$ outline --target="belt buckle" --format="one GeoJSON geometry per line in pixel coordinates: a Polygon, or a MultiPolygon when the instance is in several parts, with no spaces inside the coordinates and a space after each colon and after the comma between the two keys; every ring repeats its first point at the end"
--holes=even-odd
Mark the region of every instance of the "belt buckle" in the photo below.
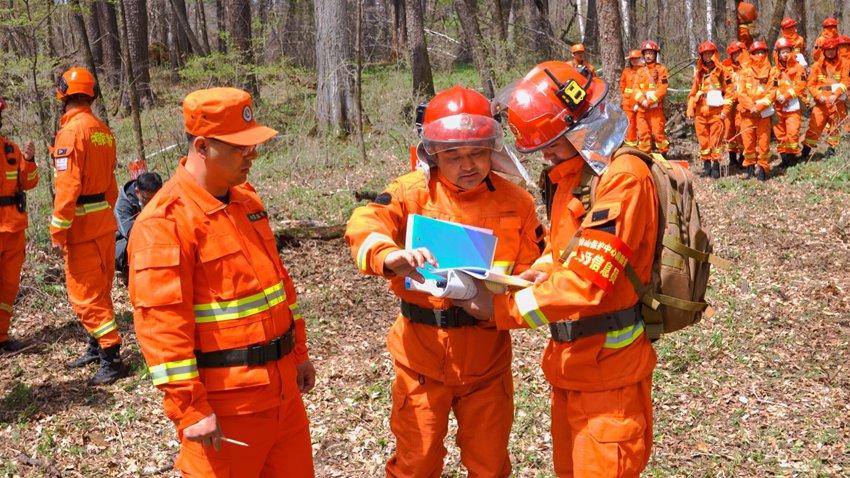
{"type": "Polygon", "coordinates": [[[265,346],[258,344],[248,347],[246,355],[246,361],[248,366],[258,366],[263,365],[267,362],[265,354],[265,346]]]}

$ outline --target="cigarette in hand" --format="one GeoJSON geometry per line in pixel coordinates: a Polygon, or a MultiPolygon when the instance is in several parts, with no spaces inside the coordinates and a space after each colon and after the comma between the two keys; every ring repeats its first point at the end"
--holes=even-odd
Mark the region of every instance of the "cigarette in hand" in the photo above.
{"type": "Polygon", "coordinates": [[[221,435],[220,439],[225,442],[240,446],[246,447],[250,446],[247,443],[236,440],[222,436],[221,435]]]}

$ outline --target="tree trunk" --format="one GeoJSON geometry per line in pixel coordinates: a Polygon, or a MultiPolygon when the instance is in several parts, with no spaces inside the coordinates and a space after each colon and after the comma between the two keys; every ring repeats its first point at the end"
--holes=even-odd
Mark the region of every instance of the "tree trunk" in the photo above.
{"type": "Polygon", "coordinates": [[[584,7],[585,3],[584,0],[576,0],[576,4],[577,14],[579,18],[579,24],[580,36],[581,42],[586,43],[587,41],[587,27],[586,22],[587,18],[584,7]]]}
{"type": "Polygon", "coordinates": [[[185,57],[193,53],[193,44],[189,38],[189,34],[191,30],[188,26],[188,17],[185,0],[170,0],[172,16],[170,20],[173,27],[177,35],[179,49],[181,57],[185,57]],[[185,21],[186,26],[183,25],[185,21]]]}
{"type": "MultiPolygon", "coordinates": [[[[91,49],[90,42],[86,29],[85,21],[82,15],[82,9],[80,4],[80,0],[71,0],[71,5],[73,8],[71,15],[71,19],[77,34],[85,63],[87,67],[94,77],[97,84],[100,84],[91,49]]],[[[103,97],[101,91],[101,100],[95,102],[95,109],[102,121],[108,125],[108,117],[103,97]]]]}
{"type": "MultiPolygon", "coordinates": [[[[632,18],[629,4],[633,2],[629,0],[619,0],[619,6],[622,19],[622,41],[624,45],[632,45],[632,37],[631,33],[632,27],[632,18]]],[[[624,55],[628,52],[623,52],[624,55]]]]}
{"type": "Polygon", "coordinates": [[[623,66],[623,44],[621,32],[621,21],[618,0],[596,0],[596,12],[598,19],[600,54],[602,66],[602,76],[608,84],[612,86],[609,90],[610,101],[619,104],[620,95],[619,88],[613,86],[618,84],[623,66]]]}
{"type": "Polygon", "coordinates": [[[314,4],[316,24],[316,68],[318,80],[317,93],[317,117],[320,129],[325,133],[330,133],[339,136],[344,136],[352,132],[358,117],[354,95],[354,72],[352,66],[353,58],[350,23],[345,0],[316,0],[314,4]]]}
{"type": "Polygon", "coordinates": [[[178,38],[177,40],[176,28],[173,21],[166,22],[167,32],[169,62],[171,73],[171,82],[176,83],[180,81],[180,76],[179,72],[181,65],[181,59],[179,53],[178,38]]]}
{"type": "Polygon", "coordinates": [[[241,64],[248,70],[245,74],[246,80],[244,84],[245,89],[251,93],[254,97],[259,97],[259,87],[256,76],[253,69],[255,65],[252,44],[251,0],[230,0],[228,11],[231,15],[231,21],[230,30],[233,46],[239,54],[241,64]]]}
{"type": "Polygon", "coordinates": [[[464,36],[470,48],[474,63],[479,74],[483,93],[491,99],[495,94],[494,87],[495,76],[493,71],[488,62],[488,53],[485,47],[483,37],[480,30],[474,0],[453,0],[452,3],[459,18],[464,36]]]}
{"type": "Polygon", "coordinates": [[[97,6],[95,2],[88,1],[86,4],[87,13],[86,18],[87,31],[91,45],[90,45],[94,61],[97,66],[103,66],[103,51],[101,39],[102,35],[99,17],[97,13],[97,6]]]}
{"type": "Polygon", "coordinates": [[[146,0],[125,0],[124,4],[127,18],[132,18],[133,22],[128,25],[128,37],[130,54],[133,65],[133,74],[132,83],[135,84],[141,106],[146,107],[154,104],[154,96],[150,86],[148,35],[146,0]]]}
{"type": "Polygon", "coordinates": [[[569,35],[569,30],[572,24],[572,20],[577,16],[571,16],[572,4],[567,1],[552,1],[549,5],[549,22],[552,27],[554,37],[553,42],[553,57],[567,58],[568,49],[565,42],[569,35]]]}
{"type": "Polygon", "coordinates": [[[205,55],[209,55],[211,53],[211,49],[209,39],[208,26],[206,17],[205,4],[204,0],[198,0],[196,5],[197,7],[199,28],[201,32],[201,40],[203,48],[205,55]]]}
{"type": "Polygon", "coordinates": [[[684,0],[686,23],[686,29],[688,37],[688,51],[691,58],[696,57],[697,53],[696,35],[694,21],[694,11],[693,0],[684,0]]]}
{"type": "Polygon", "coordinates": [[[492,13],[492,20],[496,27],[497,37],[500,42],[504,45],[507,40],[507,30],[501,0],[490,0],[492,13]]]}
{"type": "Polygon", "coordinates": [[[120,86],[121,68],[121,56],[119,40],[120,36],[118,32],[117,18],[114,4],[106,0],[98,0],[95,5],[98,12],[102,35],[103,61],[107,76],[107,82],[113,87],[117,88],[120,86]]]}
{"type": "Polygon", "coordinates": [[[551,59],[553,50],[551,39],[554,35],[548,17],[548,9],[544,0],[525,0],[528,22],[529,26],[532,30],[533,40],[531,48],[534,53],[537,60],[551,59]]]}
{"type": "MultiPolygon", "coordinates": [[[[140,116],[140,110],[139,97],[133,84],[128,82],[128,94],[129,94],[136,144],[136,161],[140,161],[144,164],[145,159],[144,146],[140,116]]],[[[122,53],[125,59],[125,74],[128,79],[132,76],[133,69],[132,56],[129,51],[128,32],[128,27],[124,0],[119,0],[123,37],[121,44],[122,53]]]]}
{"type": "MultiPolygon", "coordinates": [[[[591,55],[599,55],[599,38],[598,9],[597,5],[600,0],[587,0],[585,31],[583,38],[583,43],[591,55]]],[[[617,29],[621,28],[618,24],[617,29]]]]}
{"type": "Polygon", "coordinates": [[[417,0],[407,0],[401,4],[406,13],[406,27],[410,49],[413,83],[413,98],[417,100],[435,95],[429,55],[424,30],[424,13],[421,2],[417,0]]]}
{"type": "Polygon", "coordinates": [[[705,25],[706,31],[706,37],[708,41],[714,41],[714,19],[715,15],[714,6],[713,0],[706,0],[706,21],[705,25]]]}
{"type": "Polygon", "coordinates": [[[226,35],[227,29],[226,25],[227,11],[226,12],[225,0],[215,0],[217,28],[218,31],[216,45],[217,43],[217,50],[221,53],[227,53],[227,48],[226,35]]]}
{"type": "Polygon", "coordinates": [[[391,0],[392,24],[392,34],[391,38],[392,60],[397,61],[401,57],[406,49],[408,34],[408,22],[406,19],[406,11],[405,0],[391,0]]]}
{"type": "Polygon", "coordinates": [[[769,25],[767,39],[770,46],[774,45],[780,34],[780,24],[784,16],[786,4],[786,0],[774,0],[773,11],[769,25]]]}
{"type": "Polygon", "coordinates": [[[204,56],[208,55],[209,53],[200,42],[192,30],[188,20],[185,0],[171,0],[175,12],[176,20],[186,39],[194,52],[204,56]]]}
{"type": "Polygon", "coordinates": [[[840,31],[845,32],[850,32],[850,2],[844,0],[841,11],[841,16],[840,31]]]}

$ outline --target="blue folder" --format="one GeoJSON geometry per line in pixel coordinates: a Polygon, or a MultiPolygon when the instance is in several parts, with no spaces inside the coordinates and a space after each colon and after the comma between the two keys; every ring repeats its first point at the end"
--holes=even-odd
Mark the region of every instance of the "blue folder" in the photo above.
{"type": "Polygon", "coordinates": [[[406,249],[414,249],[423,247],[429,250],[438,262],[438,269],[467,268],[480,268],[486,270],[491,268],[497,242],[497,238],[490,230],[427,217],[411,213],[408,217],[406,236],[406,249]]]}

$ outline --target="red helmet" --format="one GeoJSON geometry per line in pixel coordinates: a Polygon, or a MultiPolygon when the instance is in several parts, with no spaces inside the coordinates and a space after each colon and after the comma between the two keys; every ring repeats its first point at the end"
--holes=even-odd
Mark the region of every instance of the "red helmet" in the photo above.
{"type": "Polygon", "coordinates": [[[784,18],[780,24],[780,27],[784,29],[791,28],[793,28],[797,26],[797,22],[795,19],[786,17],[787,18],[784,18]]]}
{"type": "Polygon", "coordinates": [[[607,83],[588,72],[584,74],[567,63],[558,61],[547,61],[536,66],[522,79],[511,88],[509,97],[498,101],[507,107],[509,125],[516,139],[516,149],[523,153],[538,151],[552,143],[578,124],[607,94],[607,83]]]}
{"type": "Polygon", "coordinates": [[[793,42],[784,37],[780,37],[775,43],[774,48],[775,51],[777,51],[784,48],[794,48],[794,46],[793,42]]]}
{"type": "Polygon", "coordinates": [[[661,51],[658,45],[655,41],[649,40],[647,40],[642,43],[641,48],[642,52],[646,50],[652,50],[656,52],[657,52],[661,51]]]}
{"type": "Polygon", "coordinates": [[[753,53],[757,51],[762,51],[767,52],[768,50],[766,43],[767,42],[761,41],[763,40],[759,40],[754,42],[753,42],[749,49],[750,52],[753,53]]]}
{"type": "Polygon", "coordinates": [[[76,94],[83,94],[93,98],[99,97],[99,89],[94,76],[89,70],[81,67],[72,67],[62,74],[57,83],[56,94],[57,99],[63,100],[69,96],[76,94]]]}
{"type": "Polygon", "coordinates": [[[839,39],[837,38],[830,38],[823,41],[822,50],[835,49],[839,46],[839,39]]]}
{"type": "Polygon", "coordinates": [[[421,123],[421,139],[426,152],[431,154],[467,146],[483,147],[496,150],[501,148],[502,129],[499,123],[492,117],[490,101],[480,93],[462,86],[456,85],[437,94],[430,100],[425,108],[421,123]]]}
{"type": "Polygon", "coordinates": [[[829,17],[823,21],[822,26],[824,28],[837,28],[838,26],[838,22],[835,18],[829,17]]]}
{"type": "Polygon", "coordinates": [[[573,45],[570,49],[571,54],[572,53],[580,53],[578,52],[584,53],[585,51],[585,46],[581,43],[580,43],[573,45]]]}
{"type": "Polygon", "coordinates": [[[730,55],[730,56],[735,53],[743,51],[746,47],[744,43],[739,41],[733,41],[733,42],[729,44],[726,50],[728,55],[730,55]]]}
{"type": "Polygon", "coordinates": [[[705,41],[699,45],[698,50],[699,54],[702,54],[708,52],[717,52],[717,48],[715,44],[713,42],[709,41],[705,41]]]}

